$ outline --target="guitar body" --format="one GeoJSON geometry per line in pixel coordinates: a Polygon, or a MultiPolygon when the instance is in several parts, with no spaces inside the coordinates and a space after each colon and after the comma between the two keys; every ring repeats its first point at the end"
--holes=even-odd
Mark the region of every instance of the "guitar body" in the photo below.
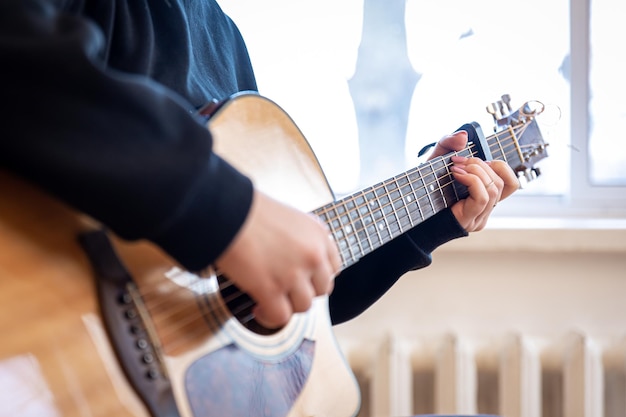
{"type": "MultiPolygon", "coordinates": [[[[0,417],[136,417],[141,416],[164,417],[302,417],[307,416],[348,417],[358,414],[360,397],[357,383],[333,336],[326,298],[317,298],[309,312],[295,315],[284,328],[271,332],[248,319],[252,301],[225,278],[211,270],[199,276],[183,270],[159,249],[147,242],[128,243],[101,230],[99,225],[24,182],[0,171],[0,372],[0,417]]],[[[449,155],[438,156],[421,165],[335,202],[315,155],[293,121],[274,103],[258,95],[245,93],[230,98],[211,113],[207,126],[214,135],[216,152],[253,179],[256,187],[277,199],[313,214],[326,223],[338,246],[344,268],[469,194],[453,180],[449,155]]],[[[531,179],[538,174],[533,164],[546,157],[546,147],[534,117],[543,110],[534,110],[529,103],[497,120],[500,129],[487,139],[472,125],[465,125],[470,139],[460,155],[502,159],[519,174],[531,179]]]]}
{"type": "MultiPolygon", "coordinates": [[[[137,314],[129,314],[125,302],[111,300],[129,326],[111,330],[102,315],[102,293],[97,288],[93,266],[76,237],[98,225],[25,183],[5,173],[0,173],[0,304],[3,310],[0,320],[0,416],[179,416],[326,416],[347,417],[357,415],[360,399],[358,386],[334,339],[329,319],[326,298],[319,298],[309,312],[295,315],[283,329],[265,335],[247,328],[230,312],[221,292],[221,281],[214,275],[200,277],[182,270],[160,250],[147,242],[129,243],[109,235],[114,250],[134,282],[139,298],[130,302],[137,314]],[[115,330],[132,343],[121,346],[111,341],[115,330]],[[138,362],[139,375],[124,364],[129,358],[138,362]],[[135,335],[134,324],[139,319],[142,327],[135,335]],[[133,381],[133,372],[147,381],[133,381]],[[144,397],[156,398],[148,406],[144,397]]],[[[273,103],[255,94],[242,94],[225,103],[207,122],[216,139],[216,152],[252,178],[256,187],[307,212],[334,199],[310,146],[286,114],[273,103]]]]}

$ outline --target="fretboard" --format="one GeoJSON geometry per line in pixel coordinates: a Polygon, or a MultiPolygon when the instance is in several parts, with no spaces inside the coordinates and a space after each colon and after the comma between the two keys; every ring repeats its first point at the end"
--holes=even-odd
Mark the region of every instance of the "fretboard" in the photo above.
{"type": "MultiPolygon", "coordinates": [[[[468,156],[476,156],[480,154],[475,143],[469,143],[465,149],[438,157],[398,175],[317,209],[313,213],[327,224],[340,250],[344,269],[355,263],[361,258],[401,235],[437,213],[465,198],[469,195],[467,188],[455,181],[450,169],[452,167],[451,156],[455,155],[468,156]]],[[[510,129],[491,136],[486,139],[492,159],[505,160],[513,169],[523,160],[514,129],[510,129]]]]}

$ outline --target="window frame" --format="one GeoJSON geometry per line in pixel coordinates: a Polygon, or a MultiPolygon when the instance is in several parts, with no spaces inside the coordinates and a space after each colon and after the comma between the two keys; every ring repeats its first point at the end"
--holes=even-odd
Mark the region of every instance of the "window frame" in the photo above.
{"type": "MultiPolygon", "coordinates": [[[[590,36],[591,0],[569,0],[569,40],[570,66],[569,105],[570,109],[569,122],[569,138],[563,138],[561,142],[570,144],[569,148],[558,146],[548,147],[548,155],[552,152],[569,152],[569,166],[562,168],[568,170],[569,178],[568,191],[564,194],[532,194],[532,183],[528,191],[515,194],[498,205],[492,216],[497,219],[494,223],[504,228],[508,223],[511,228],[516,228],[516,219],[553,219],[555,225],[574,225],[577,221],[595,219],[603,219],[605,224],[611,224],[612,219],[617,228],[623,227],[626,219],[626,186],[603,186],[591,184],[591,169],[588,151],[591,137],[589,105],[590,101],[590,74],[591,40],[590,36]],[[565,219],[573,220],[568,223],[559,221],[565,219]]],[[[551,174],[546,170],[546,176],[551,174]]]]}
{"type": "MultiPolygon", "coordinates": [[[[565,195],[525,195],[515,194],[493,213],[495,217],[506,218],[550,218],[580,220],[599,218],[614,220],[615,227],[622,228],[626,217],[626,186],[604,186],[591,184],[591,170],[588,151],[591,137],[589,120],[590,86],[591,28],[591,0],[569,0],[570,34],[569,38],[571,63],[570,106],[570,155],[569,176],[570,180],[569,193],[565,195]]],[[[506,220],[497,223],[502,227],[507,225],[506,220]]],[[[556,222],[565,225],[571,223],[556,222]]]]}

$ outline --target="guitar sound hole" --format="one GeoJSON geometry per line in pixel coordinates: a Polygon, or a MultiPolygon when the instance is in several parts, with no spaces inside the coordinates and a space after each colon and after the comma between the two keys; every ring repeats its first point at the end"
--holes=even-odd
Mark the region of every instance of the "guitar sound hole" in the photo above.
{"type": "Polygon", "coordinates": [[[270,335],[278,332],[280,328],[271,329],[259,323],[255,318],[253,313],[253,309],[256,304],[248,294],[243,292],[224,276],[217,276],[222,298],[232,315],[245,327],[249,330],[261,335],[270,335]]]}

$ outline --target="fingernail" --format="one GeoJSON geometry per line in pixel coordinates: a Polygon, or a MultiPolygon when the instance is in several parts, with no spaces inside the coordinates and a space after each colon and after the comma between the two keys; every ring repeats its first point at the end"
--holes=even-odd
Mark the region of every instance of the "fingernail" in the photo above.
{"type": "Polygon", "coordinates": [[[463,174],[467,174],[467,171],[458,166],[455,165],[451,167],[451,170],[457,173],[463,174]]]}
{"type": "Polygon", "coordinates": [[[468,161],[468,158],[466,157],[456,155],[452,155],[451,158],[452,162],[457,163],[464,163],[468,161]]]}

